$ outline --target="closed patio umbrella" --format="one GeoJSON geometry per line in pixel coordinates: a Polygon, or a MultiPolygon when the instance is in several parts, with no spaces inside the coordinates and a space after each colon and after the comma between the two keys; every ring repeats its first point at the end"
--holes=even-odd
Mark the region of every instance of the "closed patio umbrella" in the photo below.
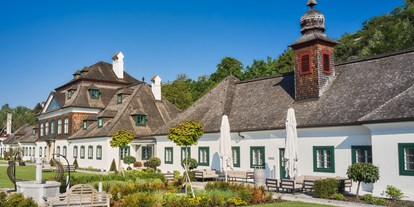
{"type": "Polygon", "coordinates": [[[293,108],[289,108],[287,113],[286,126],[286,130],[285,151],[284,157],[285,163],[285,168],[287,177],[291,179],[295,178],[294,177],[299,175],[298,166],[297,145],[297,134],[295,113],[293,108]]]}
{"type": "Polygon", "coordinates": [[[232,158],[231,146],[230,141],[231,141],[230,128],[228,117],[227,115],[223,115],[220,130],[220,138],[219,153],[221,160],[221,171],[224,172],[225,176],[225,180],[227,183],[227,173],[228,167],[232,169],[233,165],[232,158]]]}

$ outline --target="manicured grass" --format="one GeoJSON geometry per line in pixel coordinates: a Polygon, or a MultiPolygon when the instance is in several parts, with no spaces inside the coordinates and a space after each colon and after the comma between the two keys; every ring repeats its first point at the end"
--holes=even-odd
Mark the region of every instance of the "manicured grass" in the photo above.
{"type": "MultiPolygon", "coordinates": [[[[35,180],[36,173],[35,170],[35,166],[16,166],[16,175],[17,179],[26,180],[35,180]]],[[[9,179],[7,175],[7,166],[0,166],[0,188],[13,188],[14,186],[12,182],[9,179]]],[[[49,180],[53,179],[56,174],[55,172],[43,172],[43,180],[49,180]]],[[[76,176],[89,175],[91,174],[85,173],[75,172],[71,172],[71,176],[76,176]]]]}
{"type": "Polygon", "coordinates": [[[327,205],[315,204],[311,203],[297,202],[284,202],[280,203],[268,204],[258,205],[254,205],[249,207],[332,207],[334,206],[327,205]]]}

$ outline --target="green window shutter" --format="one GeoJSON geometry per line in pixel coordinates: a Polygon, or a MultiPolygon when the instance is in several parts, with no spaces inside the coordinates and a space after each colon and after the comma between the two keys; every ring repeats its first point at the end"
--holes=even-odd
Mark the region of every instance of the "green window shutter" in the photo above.
{"type": "Polygon", "coordinates": [[[103,126],[103,119],[104,118],[100,117],[98,119],[98,128],[102,128],[103,126]]]}
{"type": "Polygon", "coordinates": [[[98,145],[96,148],[96,158],[97,160],[101,160],[102,158],[102,146],[98,145]]]}
{"type": "Polygon", "coordinates": [[[117,94],[117,104],[121,104],[123,100],[122,94],[117,94]]]}
{"type": "Polygon", "coordinates": [[[335,166],[334,147],[332,146],[314,146],[313,149],[313,158],[314,172],[319,172],[334,173],[335,171],[335,166]]]}
{"type": "Polygon", "coordinates": [[[80,159],[84,159],[85,157],[85,146],[81,146],[80,151],[80,159]]]}
{"type": "Polygon", "coordinates": [[[63,154],[66,158],[67,154],[67,147],[65,146],[63,146],[63,154]]]}
{"type": "Polygon", "coordinates": [[[198,150],[198,165],[201,166],[209,166],[209,147],[199,147],[198,150]]]}
{"type": "Polygon", "coordinates": [[[403,176],[414,176],[414,143],[400,143],[398,144],[399,162],[399,174],[403,176]]]}
{"type": "Polygon", "coordinates": [[[166,164],[173,164],[173,147],[165,147],[164,162],[166,164]]]}
{"type": "Polygon", "coordinates": [[[73,158],[77,158],[78,156],[78,148],[79,147],[75,146],[73,148],[73,158]]]}
{"type": "Polygon", "coordinates": [[[146,115],[135,115],[136,126],[144,126],[146,125],[146,121],[147,121],[146,115]]]}
{"type": "Polygon", "coordinates": [[[232,147],[232,153],[233,167],[240,167],[240,147],[232,147]]]}
{"type": "Polygon", "coordinates": [[[100,95],[100,91],[99,90],[91,89],[89,91],[90,98],[93,99],[99,99],[100,95]]]}
{"type": "Polygon", "coordinates": [[[93,146],[89,145],[91,146],[88,146],[88,159],[93,159],[93,146]]]}
{"type": "Polygon", "coordinates": [[[250,167],[253,168],[264,168],[265,166],[265,147],[261,146],[252,146],[254,147],[250,147],[250,167]]]}
{"type": "Polygon", "coordinates": [[[351,146],[352,156],[352,164],[359,162],[366,163],[372,163],[372,147],[370,146],[351,146]]]}

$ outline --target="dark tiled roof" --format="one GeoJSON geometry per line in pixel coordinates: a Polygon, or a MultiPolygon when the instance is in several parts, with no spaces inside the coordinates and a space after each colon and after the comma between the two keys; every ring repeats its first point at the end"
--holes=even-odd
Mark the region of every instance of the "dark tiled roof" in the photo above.
{"type": "Polygon", "coordinates": [[[157,101],[153,97],[150,86],[146,84],[140,84],[127,87],[132,91],[131,95],[124,98],[122,103],[118,104],[117,101],[116,91],[105,108],[100,114],[101,115],[109,113],[114,117],[107,118],[103,117],[104,119],[103,127],[99,128],[97,126],[97,122],[94,122],[88,126],[86,130],[81,129],[69,137],[69,139],[78,139],[96,137],[110,137],[119,130],[126,129],[134,130],[136,137],[145,137],[149,136],[158,128],[178,115],[178,109],[169,102],[165,100],[157,101]],[[135,119],[131,114],[134,110],[138,110],[143,113],[147,114],[147,121],[146,126],[136,126],[135,119]]]}
{"type": "Polygon", "coordinates": [[[55,89],[57,91],[64,89],[65,89],[73,84],[82,80],[87,80],[92,81],[94,80],[100,82],[109,82],[127,85],[141,82],[137,80],[124,71],[124,77],[123,79],[119,79],[114,72],[112,68],[112,64],[107,63],[101,61],[91,66],[83,68],[80,72],[81,72],[80,78],[74,79],[63,85],[55,89]]]}
{"type": "Polygon", "coordinates": [[[18,144],[18,143],[22,137],[26,137],[27,139],[26,135],[29,133],[31,134],[34,126],[30,126],[27,124],[25,124],[22,126],[8,137],[7,139],[2,142],[5,144],[18,144]]]}
{"type": "Polygon", "coordinates": [[[19,138],[18,141],[21,143],[35,143],[38,139],[37,133],[35,134],[33,134],[33,129],[34,129],[36,125],[31,125],[33,126],[27,126],[26,131],[27,131],[25,135],[19,138]]]}
{"type": "Polygon", "coordinates": [[[232,77],[228,77],[200,99],[192,106],[155,132],[155,134],[167,134],[168,128],[181,121],[194,119],[199,120],[204,124],[205,132],[219,132],[222,114],[228,114],[232,131],[249,131],[273,129],[280,129],[285,127],[285,121],[287,110],[292,106],[295,110],[298,127],[331,126],[350,125],[374,121],[407,120],[414,120],[414,112],[413,108],[414,102],[414,50],[394,54],[337,65],[336,66],[337,75],[329,89],[318,99],[298,101],[294,101],[294,74],[289,74],[241,82],[232,77]]]}

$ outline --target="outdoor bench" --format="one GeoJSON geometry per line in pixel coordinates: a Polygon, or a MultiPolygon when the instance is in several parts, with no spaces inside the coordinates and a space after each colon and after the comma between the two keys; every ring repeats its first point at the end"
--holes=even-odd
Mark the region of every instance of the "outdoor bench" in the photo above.
{"type": "Polygon", "coordinates": [[[168,181],[166,182],[174,180],[174,174],[172,173],[163,173],[163,174],[165,181],[168,181]]]}
{"type": "Polygon", "coordinates": [[[278,180],[276,179],[266,179],[266,187],[268,191],[271,191],[271,189],[274,189],[274,191],[279,191],[279,189],[278,180]]]}
{"type": "Polygon", "coordinates": [[[240,181],[248,182],[249,179],[254,179],[254,172],[240,171],[228,171],[227,174],[229,179],[235,181],[242,180],[240,181]]]}
{"type": "Polygon", "coordinates": [[[110,205],[111,194],[107,194],[106,192],[98,192],[92,185],[88,184],[79,184],[71,187],[68,192],[58,195],[47,200],[47,206],[53,207],[68,206],[90,206],[88,207],[97,206],[105,206],[109,207],[110,205]]]}
{"type": "Polygon", "coordinates": [[[297,192],[302,190],[302,184],[297,184],[295,180],[282,179],[280,183],[280,191],[285,192],[291,192],[293,195],[296,191],[297,192]]]}
{"type": "MultiPolygon", "coordinates": [[[[75,165],[69,165],[69,171],[71,172],[75,172],[76,168],[75,165]]],[[[68,165],[64,165],[62,166],[65,171],[68,171],[68,165]]]]}
{"type": "Polygon", "coordinates": [[[208,179],[217,180],[219,176],[220,175],[216,174],[216,171],[214,170],[209,169],[205,169],[201,171],[195,171],[195,177],[196,179],[200,179],[204,182],[205,179],[208,179]]]}

